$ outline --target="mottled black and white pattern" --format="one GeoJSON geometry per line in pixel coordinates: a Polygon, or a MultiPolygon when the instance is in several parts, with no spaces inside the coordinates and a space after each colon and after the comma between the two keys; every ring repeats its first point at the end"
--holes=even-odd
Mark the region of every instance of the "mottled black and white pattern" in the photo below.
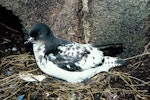
{"type": "MultiPolygon", "coordinates": [[[[81,44],[64,40],[59,38],[55,37],[53,33],[47,25],[41,23],[37,23],[39,24],[34,25],[30,32],[30,37],[28,42],[34,43],[33,44],[33,49],[36,61],[38,66],[43,72],[47,74],[61,79],[70,82],[74,83],[81,82],[85,80],[90,78],[98,73],[103,71],[107,71],[111,68],[117,66],[121,66],[124,62],[124,61],[114,57],[107,56],[103,55],[107,53],[103,52],[106,50],[107,50],[108,53],[108,49],[105,49],[103,48],[104,51],[102,51],[98,48],[98,46],[90,44],[81,44]]],[[[115,48],[117,49],[118,47],[116,46],[115,48]]]]}
{"type": "Polygon", "coordinates": [[[49,61],[51,61],[59,67],[65,70],[72,71],[82,71],[86,69],[97,67],[98,65],[102,65],[104,60],[103,56],[103,52],[99,51],[97,48],[93,48],[92,46],[84,44],[85,45],[81,44],[83,45],[76,43],[71,43],[67,44],[58,46],[55,50],[48,55],[45,57],[47,57],[49,61]],[[100,55],[97,55],[98,54],[100,55]]]}

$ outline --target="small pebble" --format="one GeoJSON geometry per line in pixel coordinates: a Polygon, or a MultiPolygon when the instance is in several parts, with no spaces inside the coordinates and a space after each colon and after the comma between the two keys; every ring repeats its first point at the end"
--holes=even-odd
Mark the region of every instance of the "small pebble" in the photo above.
{"type": "Polygon", "coordinates": [[[16,88],[16,85],[11,84],[10,83],[9,88],[16,88]]]}
{"type": "Polygon", "coordinates": [[[5,49],[5,52],[8,52],[8,49],[5,49]]]}
{"type": "Polygon", "coordinates": [[[12,51],[17,51],[17,49],[18,48],[14,47],[13,46],[12,51]]]}
{"type": "Polygon", "coordinates": [[[19,95],[17,100],[23,100],[24,99],[24,95],[19,95]]]}

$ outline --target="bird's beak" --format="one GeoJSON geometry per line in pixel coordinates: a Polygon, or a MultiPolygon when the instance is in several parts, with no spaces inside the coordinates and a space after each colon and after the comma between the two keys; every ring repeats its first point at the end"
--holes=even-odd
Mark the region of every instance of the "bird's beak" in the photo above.
{"type": "Polygon", "coordinates": [[[34,39],[33,37],[29,37],[27,41],[25,42],[24,43],[24,44],[33,43],[34,39]]]}

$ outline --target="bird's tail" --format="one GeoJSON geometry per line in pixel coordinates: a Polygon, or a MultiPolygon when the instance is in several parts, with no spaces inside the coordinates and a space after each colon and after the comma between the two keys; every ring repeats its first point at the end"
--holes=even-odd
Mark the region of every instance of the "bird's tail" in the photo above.
{"type": "Polygon", "coordinates": [[[105,58],[104,64],[110,66],[114,67],[118,66],[122,66],[127,64],[127,62],[125,60],[121,59],[120,59],[116,57],[105,56],[104,60],[105,58]]]}
{"type": "Polygon", "coordinates": [[[102,51],[103,51],[104,55],[107,56],[113,56],[113,57],[117,55],[118,54],[122,53],[124,48],[124,46],[123,45],[118,43],[119,44],[108,44],[104,45],[98,44],[93,44],[94,47],[96,47],[102,51]]]}
{"type": "Polygon", "coordinates": [[[105,56],[103,65],[100,66],[98,72],[102,72],[103,71],[108,72],[110,68],[111,69],[112,67],[116,67],[126,65],[127,63],[125,60],[121,59],[120,59],[116,57],[105,56]]]}

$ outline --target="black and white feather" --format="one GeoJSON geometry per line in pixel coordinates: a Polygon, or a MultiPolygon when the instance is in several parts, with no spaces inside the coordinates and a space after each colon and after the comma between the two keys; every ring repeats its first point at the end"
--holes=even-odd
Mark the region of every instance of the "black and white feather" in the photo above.
{"type": "Polygon", "coordinates": [[[41,23],[37,23],[39,24],[34,25],[31,30],[30,33],[30,37],[26,43],[29,42],[33,43],[33,49],[36,61],[39,68],[45,73],[54,77],[74,83],[81,82],[85,80],[90,78],[100,72],[105,71],[107,72],[110,68],[123,65],[125,61],[117,59],[116,57],[110,57],[112,53],[112,56],[116,55],[118,53],[122,52],[122,47],[120,44],[110,45],[104,45],[82,44],[77,43],[68,41],[55,37],[53,33],[47,25],[41,23]],[[111,54],[109,49],[110,47],[113,51],[111,54]],[[118,49],[118,52],[115,51],[118,49]]]}

